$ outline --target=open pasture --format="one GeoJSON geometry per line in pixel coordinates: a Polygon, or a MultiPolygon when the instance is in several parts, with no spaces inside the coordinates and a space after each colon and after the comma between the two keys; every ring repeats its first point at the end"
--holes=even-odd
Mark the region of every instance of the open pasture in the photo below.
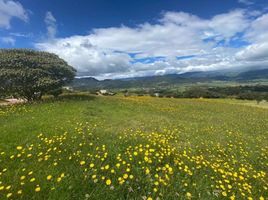
{"type": "Polygon", "coordinates": [[[0,199],[46,199],[50,200],[83,199],[212,199],[268,199],[268,109],[236,104],[227,100],[222,101],[202,99],[173,99],[142,97],[97,97],[83,96],[27,105],[0,107],[0,199]]]}

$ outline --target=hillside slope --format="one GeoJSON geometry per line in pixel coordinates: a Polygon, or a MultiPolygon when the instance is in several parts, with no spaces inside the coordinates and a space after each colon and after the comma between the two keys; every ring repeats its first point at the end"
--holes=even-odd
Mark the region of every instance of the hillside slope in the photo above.
{"type": "Polygon", "coordinates": [[[262,79],[264,80],[268,80],[268,69],[264,69],[260,70],[255,70],[237,73],[227,72],[222,71],[200,72],[190,72],[182,74],[175,74],[159,76],[143,77],[134,78],[128,79],[114,79],[116,80],[108,79],[100,81],[96,79],[91,77],[85,78],[76,78],[71,85],[73,87],[77,89],[99,89],[106,88],[104,89],[127,88],[135,88],[162,87],[166,87],[178,84],[185,84],[201,82],[220,81],[227,81],[225,82],[234,81],[240,82],[245,81],[253,81],[262,79]]]}

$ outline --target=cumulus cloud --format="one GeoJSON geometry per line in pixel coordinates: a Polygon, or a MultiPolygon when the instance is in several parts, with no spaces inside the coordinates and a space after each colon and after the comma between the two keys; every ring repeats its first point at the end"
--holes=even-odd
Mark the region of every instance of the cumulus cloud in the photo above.
{"type": "Polygon", "coordinates": [[[253,21],[252,22],[249,27],[249,29],[245,34],[245,39],[253,43],[260,42],[264,42],[268,40],[268,13],[267,13],[260,16],[253,21]]]}
{"type": "MultiPolygon", "coordinates": [[[[266,62],[266,47],[264,43],[268,43],[267,26],[268,14],[261,13],[252,15],[248,10],[237,9],[229,12],[213,16],[209,19],[204,19],[192,14],[183,12],[167,12],[154,24],[148,23],[140,24],[135,27],[129,27],[125,26],[95,29],[91,31],[91,34],[82,36],[72,36],[64,38],[57,38],[35,44],[38,49],[54,52],[67,61],[77,69],[80,76],[84,75],[93,76],[100,78],[116,78],[155,75],[174,73],[180,73],[190,71],[226,69],[231,68],[254,67],[258,65],[263,66],[266,62]]],[[[56,23],[55,17],[52,23],[56,23]]]]}
{"type": "Polygon", "coordinates": [[[267,24],[268,18],[268,14],[264,14],[253,20],[248,29],[245,33],[244,38],[246,40],[250,42],[251,44],[242,49],[238,52],[237,51],[236,56],[237,60],[241,61],[241,60],[253,62],[262,62],[266,63],[267,68],[268,66],[267,64],[268,60],[268,22],[267,24]]]}
{"type": "Polygon", "coordinates": [[[53,12],[47,11],[45,16],[45,20],[44,20],[47,27],[47,35],[49,39],[50,37],[50,39],[55,37],[57,32],[57,26],[56,22],[57,22],[55,18],[52,13],[53,12]]]}
{"type": "Polygon", "coordinates": [[[0,0],[0,28],[2,28],[9,29],[11,26],[11,19],[13,18],[17,18],[25,22],[28,21],[28,17],[27,12],[19,2],[11,0],[0,0]]]}

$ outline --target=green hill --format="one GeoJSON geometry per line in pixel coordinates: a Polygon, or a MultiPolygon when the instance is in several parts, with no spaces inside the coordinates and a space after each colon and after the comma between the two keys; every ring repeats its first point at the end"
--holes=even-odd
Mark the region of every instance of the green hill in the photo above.
{"type": "Polygon", "coordinates": [[[126,79],[114,79],[116,80],[108,79],[101,81],[91,77],[85,78],[76,78],[73,82],[71,86],[77,89],[112,89],[135,88],[148,88],[167,87],[176,85],[181,84],[189,84],[211,82],[215,81],[234,82],[243,82],[263,80],[268,80],[268,69],[264,69],[260,70],[255,70],[243,72],[229,72],[223,71],[201,72],[190,72],[182,74],[175,74],[159,76],[143,77],[132,78],[126,79]]]}

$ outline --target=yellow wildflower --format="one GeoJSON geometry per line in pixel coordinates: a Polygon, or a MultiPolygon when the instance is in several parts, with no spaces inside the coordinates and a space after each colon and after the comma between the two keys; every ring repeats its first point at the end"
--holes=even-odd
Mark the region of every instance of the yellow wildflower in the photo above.
{"type": "Polygon", "coordinates": [[[30,182],[34,182],[35,180],[35,178],[32,178],[31,177],[30,182]]]}
{"type": "Polygon", "coordinates": [[[51,174],[50,176],[49,174],[47,177],[47,180],[51,180],[52,178],[51,174]]]}
{"type": "Polygon", "coordinates": [[[191,198],[192,196],[190,192],[187,192],[186,195],[187,198],[191,198]]]}
{"type": "Polygon", "coordinates": [[[223,193],[222,191],[222,195],[226,197],[227,195],[228,194],[224,191],[223,193]]]}
{"type": "Polygon", "coordinates": [[[22,146],[17,146],[16,149],[18,150],[22,150],[22,146]]]}
{"type": "Polygon", "coordinates": [[[106,185],[108,185],[108,186],[112,184],[110,183],[112,183],[110,179],[107,179],[106,181],[106,185]]]}
{"type": "Polygon", "coordinates": [[[40,186],[38,186],[35,188],[35,192],[40,192],[41,190],[40,186]]]}
{"type": "Polygon", "coordinates": [[[5,196],[8,198],[12,196],[12,193],[9,193],[5,196]]]}
{"type": "Polygon", "coordinates": [[[85,161],[80,161],[80,165],[83,166],[81,165],[85,165],[85,161]]]}

